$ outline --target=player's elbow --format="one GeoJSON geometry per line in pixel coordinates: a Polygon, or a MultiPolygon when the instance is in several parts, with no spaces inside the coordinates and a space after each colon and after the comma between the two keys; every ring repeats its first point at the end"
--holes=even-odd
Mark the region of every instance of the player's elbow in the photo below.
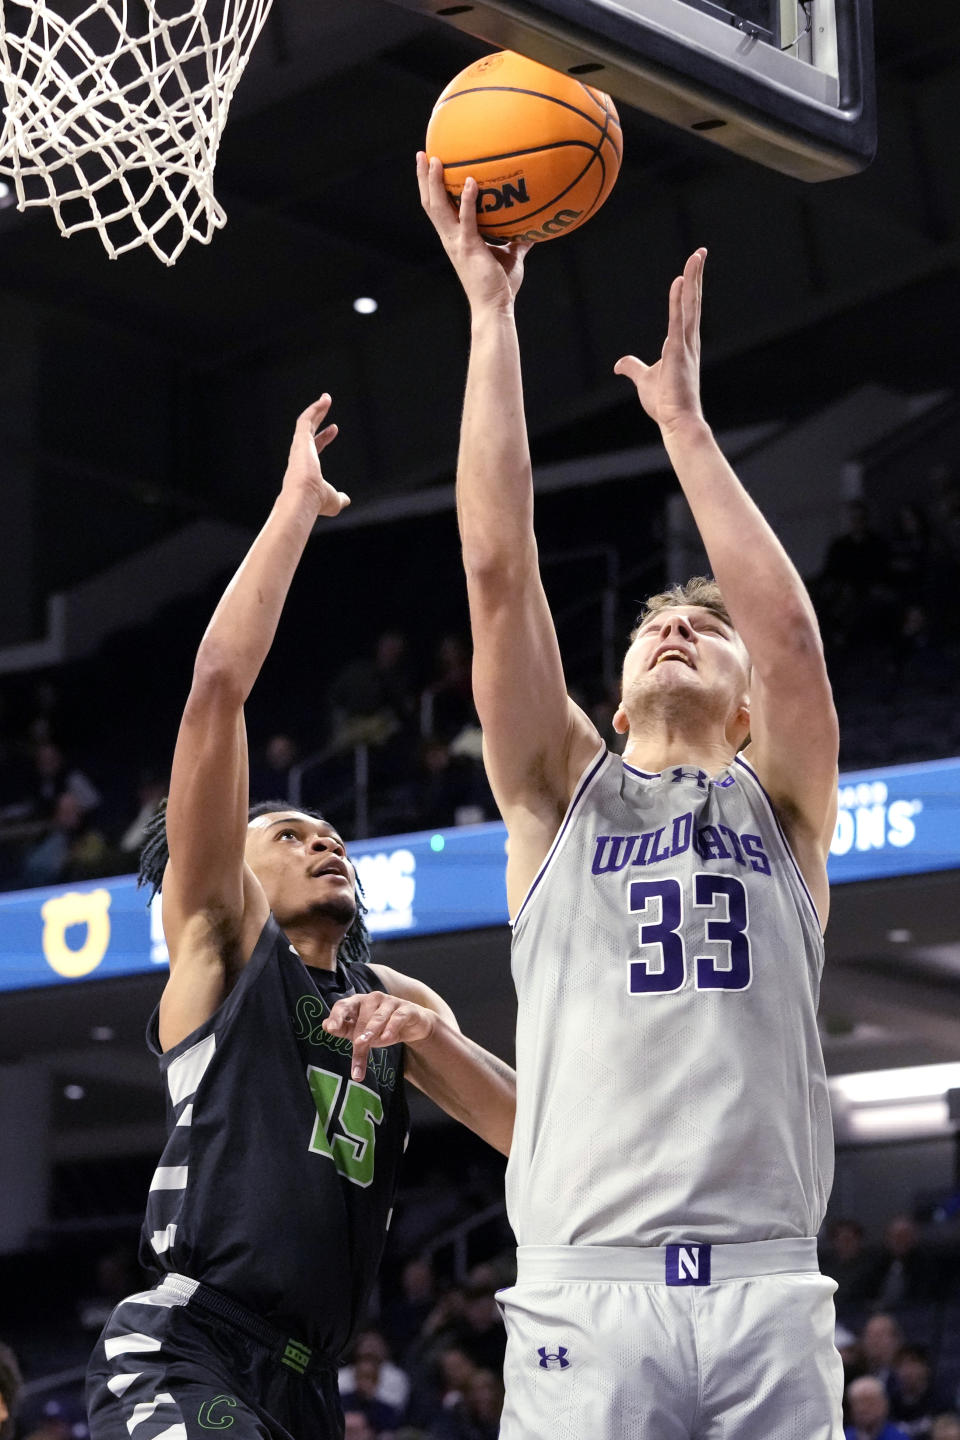
{"type": "Polygon", "coordinates": [[[473,592],[498,594],[513,593],[523,589],[538,572],[537,554],[535,542],[504,535],[486,537],[469,542],[465,540],[462,547],[463,564],[468,586],[473,592]]]}
{"type": "Polygon", "coordinates": [[[753,666],[766,682],[780,686],[804,685],[814,678],[825,677],[826,670],[823,644],[815,617],[806,608],[799,606],[792,613],[779,616],[776,633],[769,647],[763,647],[763,652],[751,655],[753,666]]]}
{"type": "Polygon", "coordinates": [[[196,659],[187,708],[201,711],[210,709],[241,709],[247,695],[236,665],[229,656],[211,647],[202,648],[196,659]]]}

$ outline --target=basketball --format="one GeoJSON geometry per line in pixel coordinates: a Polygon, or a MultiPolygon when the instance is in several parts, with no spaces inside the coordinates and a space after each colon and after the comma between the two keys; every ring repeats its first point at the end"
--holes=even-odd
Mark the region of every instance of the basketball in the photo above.
{"type": "Polygon", "coordinates": [[[615,107],[607,94],[516,53],[505,51],[488,55],[461,71],[441,93],[431,115],[426,134],[426,153],[442,161],[446,190],[457,205],[465,180],[472,176],[478,184],[478,227],[487,240],[503,242],[518,238],[542,242],[574,230],[591,218],[605,201],[619,173],[622,151],[622,133],[615,107]]]}

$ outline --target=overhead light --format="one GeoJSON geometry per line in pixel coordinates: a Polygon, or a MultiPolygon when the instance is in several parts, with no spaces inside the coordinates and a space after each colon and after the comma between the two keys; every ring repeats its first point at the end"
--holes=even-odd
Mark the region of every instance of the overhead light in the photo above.
{"type": "Polygon", "coordinates": [[[73,1083],[65,1086],[63,1091],[64,1097],[72,1101],[78,1101],[83,1099],[86,1093],[85,1088],[81,1085],[73,1083]]]}
{"type": "Polygon", "coordinates": [[[0,180],[0,209],[13,204],[15,199],[12,187],[7,181],[0,180]]]}
{"type": "Polygon", "coordinates": [[[90,1038],[95,1041],[102,1042],[107,1042],[115,1039],[115,1030],[110,1025],[96,1025],[91,1028],[90,1033],[90,1038]]]}
{"type": "Polygon", "coordinates": [[[908,1138],[948,1137],[952,1132],[947,1093],[960,1085],[960,1063],[952,1062],[831,1076],[829,1081],[836,1136],[839,1141],[870,1142],[908,1138]]]}
{"type": "Polygon", "coordinates": [[[356,313],[366,315],[372,314],[376,312],[378,308],[378,302],[374,298],[367,296],[362,296],[356,298],[353,302],[353,308],[356,313]]]}
{"type": "Polygon", "coordinates": [[[855,1105],[878,1103],[903,1102],[924,1099],[942,1099],[948,1090],[960,1086],[960,1062],[945,1063],[871,1071],[834,1076],[830,1080],[830,1088],[848,1102],[855,1105]]]}
{"type": "Polygon", "coordinates": [[[912,933],[909,929],[901,928],[895,928],[887,931],[887,940],[892,943],[899,944],[909,943],[913,938],[912,933]]]}

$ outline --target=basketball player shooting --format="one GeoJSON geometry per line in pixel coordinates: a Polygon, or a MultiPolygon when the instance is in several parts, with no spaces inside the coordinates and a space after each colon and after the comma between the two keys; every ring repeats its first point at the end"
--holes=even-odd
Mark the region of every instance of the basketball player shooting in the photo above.
{"type": "Polygon", "coordinates": [[[657,424],[717,577],[677,586],[647,601],[625,656],[615,727],[626,739],[623,757],[608,752],[592,722],[567,696],[557,639],[539,574],[514,306],[529,245],[490,248],[477,233],[475,182],[465,184],[458,216],[445,194],[440,162],[418,156],[420,196],[471,303],[471,343],[458,472],[458,512],[474,639],[474,684],[490,781],[509,832],[507,885],[518,1001],[518,1109],[507,1174],[507,1208],[518,1242],[518,1284],[501,1295],[508,1333],[502,1440],[620,1440],[840,1440],[842,1368],[834,1343],[833,1282],[818,1273],[815,1243],[833,1176],[832,1131],[816,1015],[828,902],[826,860],[836,812],[838,730],[816,619],[799,575],[719,450],[700,408],[700,314],[705,251],[693,253],[670,289],[667,339],[655,365],[625,356],[614,369],[635,383],[643,409],[657,424]]]}
{"type": "MultiPolygon", "coordinates": [[[[298,418],[282,488],[268,519],[219,603],[199,649],[173,760],[169,799],[144,848],[140,876],[162,892],[163,923],[171,974],[147,1033],[165,1081],[170,1136],[149,1190],[140,1256],[158,1283],[120,1302],[103,1331],[89,1366],[88,1399],[92,1440],[197,1440],[228,1427],[233,1440],[339,1440],[344,1432],[335,1367],[359,1324],[379,1265],[408,1131],[403,1075],[503,1152],[509,1151],[514,1109],[513,1071],[463,1036],[448,1005],[426,985],[370,961],[354,869],[338,831],[319,815],[270,800],[248,810],[248,761],[243,707],[272,643],[290,583],[318,516],[331,521],[350,500],[323,479],[319,457],[336,435],[326,394],[298,418]]],[[[337,598],[314,597],[326,617],[337,614],[337,598]]]]}

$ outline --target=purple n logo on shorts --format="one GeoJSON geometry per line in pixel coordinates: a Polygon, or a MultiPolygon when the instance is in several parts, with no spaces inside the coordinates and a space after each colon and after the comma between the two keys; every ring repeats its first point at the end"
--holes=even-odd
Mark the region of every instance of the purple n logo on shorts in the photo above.
{"type": "Polygon", "coordinates": [[[711,1246],[707,1244],[670,1244],[665,1247],[665,1282],[669,1286],[710,1285],[711,1246]]]}

